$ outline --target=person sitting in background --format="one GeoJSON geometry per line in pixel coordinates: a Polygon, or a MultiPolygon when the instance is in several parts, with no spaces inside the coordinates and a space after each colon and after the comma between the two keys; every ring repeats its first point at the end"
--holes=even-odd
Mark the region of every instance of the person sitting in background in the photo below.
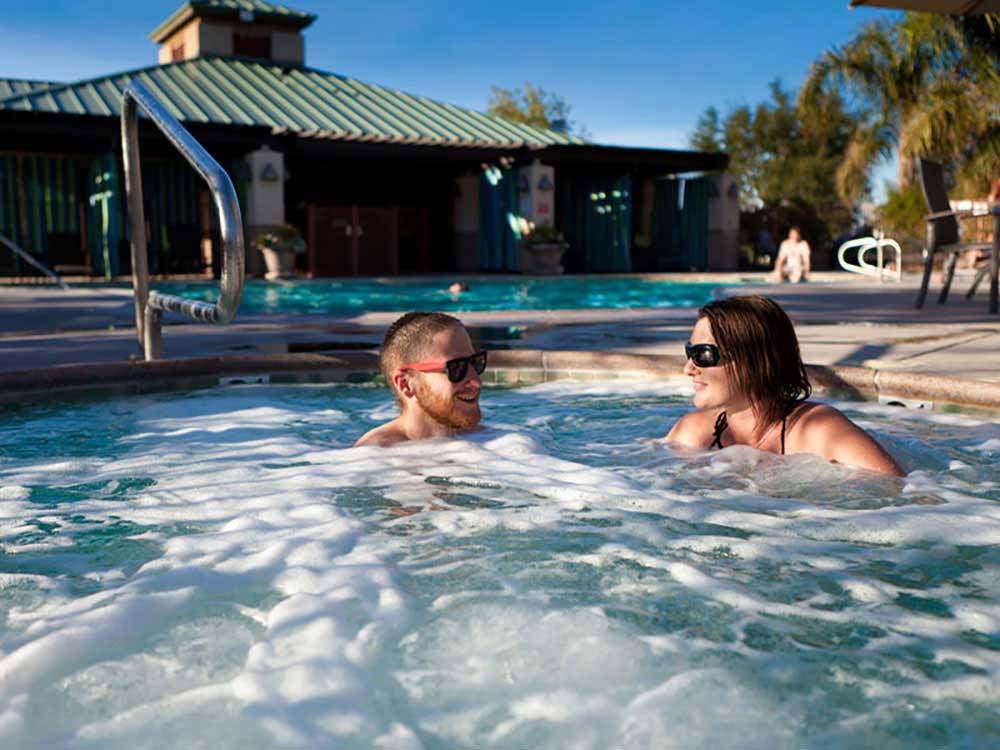
{"type": "Polygon", "coordinates": [[[808,276],[811,270],[811,250],[808,244],[801,236],[801,232],[797,226],[792,226],[789,231],[788,237],[781,243],[772,274],[772,280],[779,283],[786,280],[795,283],[808,280],[808,276]]]}
{"type": "Polygon", "coordinates": [[[467,331],[458,319],[442,313],[410,312],[395,321],[389,328],[383,341],[380,356],[381,370],[400,410],[397,418],[368,432],[356,442],[354,446],[387,446],[403,441],[448,436],[475,428],[481,421],[479,401],[482,384],[480,376],[486,369],[487,352],[475,350],[467,331]]]}
{"type": "Polygon", "coordinates": [[[810,453],[831,461],[898,476],[904,474],[898,463],[879,443],[832,406],[808,401],[811,389],[793,325],[780,305],[764,296],[737,296],[714,301],[701,308],[689,342],[684,346],[687,357],[683,372],[694,380],[694,410],[675,423],[664,440],[682,447],[709,449],[741,445],[778,454],[810,453]]]}

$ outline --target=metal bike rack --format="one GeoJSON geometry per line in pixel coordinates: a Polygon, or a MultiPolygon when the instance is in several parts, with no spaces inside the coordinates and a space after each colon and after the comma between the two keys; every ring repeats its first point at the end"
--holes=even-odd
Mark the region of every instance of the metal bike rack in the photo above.
{"type": "Polygon", "coordinates": [[[146,361],[162,357],[162,311],[171,311],[205,322],[224,324],[232,320],[240,304],[245,275],[243,223],[235,189],[227,173],[171,114],[156,99],[142,83],[132,82],[124,92],[120,119],[125,180],[131,241],[132,270],[137,334],[146,361]],[[213,304],[158,292],[149,288],[145,227],[138,136],[138,109],[146,114],[209,186],[218,216],[222,241],[223,259],[218,303],[213,304]]]}
{"type": "Polygon", "coordinates": [[[838,251],[838,263],[845,270],[877,278],[881,281],[888,275],[896,281],[901,281],[901,267],[902,253],[900,245],[894,240],[878,236],[873,236],[848,241],[841,245],[838,251]],[[895,269],[888,273],[884,267],[884,248],[889,248],[895,251],[895,269]],[[848,262],[845,256],[848,251],[856,247],[858,251],[856,264],[848,262]],[[877,263],[873,265],[865,260],[865,255],[871,250],[877,250],[877,263]]]}

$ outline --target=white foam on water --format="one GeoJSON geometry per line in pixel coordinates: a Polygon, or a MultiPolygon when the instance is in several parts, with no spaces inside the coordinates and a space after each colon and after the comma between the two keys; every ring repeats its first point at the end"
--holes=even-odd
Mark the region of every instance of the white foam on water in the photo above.
{"type": "MultiPolygon", "coordinates": [[[[683,455],[648,441],[663,434],[686,387],[556,382],[484,396],[502,404],[503,424],[528,430],[488,428],[458,439],[424,441],[385,449],[348,447],[372,422],[395,413],[369,391],[264,388],[222,389],[181,398],[120,400],[107,407],[128,426],[103,455],[17,458],[0,466],[0,560],[45,562],[33,572],[0,574],[0,745],[14,747],[153,747],[237,743],[242,747],[342,747],[399,750],[427,747],[797,747],[810,742],[810,700],[822,703],[829,678],[800,653],[837,656],[837,680],[878,700],[884,711],[909,698],[996,702],[1000,652],[977,644],[1000,631],[1000,502],[988,495],[992,469],[982,461],[998,425],[966,417],[904,416],[922,429],[961,430],[943,467],[914,472],[903,482],[882,480],[806,456],[777,457],[738,447],[707,455],[683,455]],[[658,416],[643,434],[618,434],[610,421],[586,446],[571,442],[580,399],[597,406],[639,397],[658,416]],[[115,523],[133,529],[110,537],[96,533],[115,523]],[[36,486],[49,488],[44,504],[31,501],[36,486]],[[907,648],[930,653],[908,663],[907,648]],[[874,676],[851,662],[871,660],[874,676]],[[809,696],[794,680],[810,681],[809,696]]],[[[850,405],[884,429],[885,407],[850,405]]],[[[100,424],[101,410],[89,406],[79,414],[100,424]]],[[[46,416],[48,429],[59,430],[62,420],[46,416]]]]}
{"type": "Polygon", "coordinates": [[[652,689],[640,694],[629,704],[620,735],[620,747],[639,748],[730,748],[737,750],[756,748],[764,749],[795,748],[800,746],[796,736],[795,720],[766,697],[722,669],[695,669],[678,674],[652,689]]]}
{"type": "Polygon", "coordinates": [[[1000,438],[993,438],[976,445],[970,446],[970,449],[979,452],[1000,452],[1000,438]]]}

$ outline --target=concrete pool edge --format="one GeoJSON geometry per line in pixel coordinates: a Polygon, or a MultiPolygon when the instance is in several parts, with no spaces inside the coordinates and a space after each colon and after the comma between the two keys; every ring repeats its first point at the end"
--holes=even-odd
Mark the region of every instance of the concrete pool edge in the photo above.
{"type": "MultiPolygon", "coordinates": [[[[362,351],[318,354],[233,355],[169,360],[66,365],[0,373],[0,402],[33,401],[47,394],[104,391],[127,393],[207,387],[224,382],[363,382],[378,374],[378,361],[375,353],[362,351]]],[[[486,383],[530,384],[559,379],[593,380],[646,378],[683,380],[684,359],[679,355],[636,354],[562,350],[515,349],[491,351],[486,383]]],[[[817,392],[854,400],[895,399],[931,406],[957,405],[1000,411],[1000,384],[895,370],[891,371],[849,366],[807,365],[809,375],[817,392]]]]}

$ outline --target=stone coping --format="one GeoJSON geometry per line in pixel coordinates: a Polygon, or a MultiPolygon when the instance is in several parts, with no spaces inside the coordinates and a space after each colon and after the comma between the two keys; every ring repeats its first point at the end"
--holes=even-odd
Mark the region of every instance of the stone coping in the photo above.
{"type": "MultiPolygon", "coordinates": [[[[699,282],[707,283],[762,279],[770,275],[770,270],[762,269],[746,270],[710,271],[643,272],[540,274],[461,272],[434,272],[415,274],[389,275],[382,274],[345,277],[322,277],[310,278],[303,274],[298,274],[285,280],[295,282],[327,282],[383,280],[387,282],[439,281],[444,280],[463,280],[480,282],[567,279],[632,279],[662,281],[699,282]]],[[[99,276],[62,274],[61,278],[70,283],[86,284],[88,288],[116,285],[127,285],[131,291],[132,277],[128,275],[115,276],[109,282],[99,276]]],[[[53,286],[51,279],[42,275],[25,274],[18,276],[0,276],[0,286],[53,286]]],[[[150,281],[198,281],[219,282],[211,274],[197,273],[181,274],[150,274],[150,281]]],[[[853,279],[851,275],[838,270],[812,272],[814,277],[826,280],[853,279]]],[[[247,275],[247,280],[265,282],[264,277],[247,275]]]]}
{"type": "MultiPolygon", "coordinates": [[[[372,380],[378,373],[378,358],[373,352],[343,352],[334,354],[290,354],[226,356],[167,360],[65,365],[48,368],[0,373],[0,402],[37,401],[57,395],[108,393],[134,393],[218,386],[221,377],[260,382],[360,382],[372,380]]],[[[592,381],[602,379],[683,379],[684,357],[677,355],[626,354],[610,352],[513,349],[491,351],[486,383],[527,384],[559,379],[592,381]]],[[[807,365],[808,374],[817,392],[854,400],[869,400],[881,397],[1000,410],[1000,384],[892,370],[882,370],[848,366],[807,365]]]]}

